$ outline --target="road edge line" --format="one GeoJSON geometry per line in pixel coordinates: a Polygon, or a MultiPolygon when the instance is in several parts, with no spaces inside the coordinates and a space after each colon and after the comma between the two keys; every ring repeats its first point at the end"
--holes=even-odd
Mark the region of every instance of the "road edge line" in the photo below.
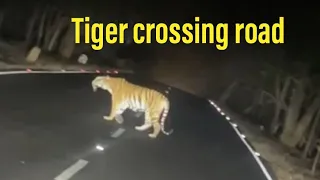
{"type": "MultiPolygon", "coordinates": [[[[263,173],[265,176],[267,180],[274,180],[267,169],[262,162],[260,158],[259,159],[260,154],[254,150],[252,146],[251,147],[245,138],[245,137],[239,130],[237,124],[231,122],[230,117],[226,116],[225,118],[232,127],[236,133],[243,143],[247,148],[252,155],[255,160],[263,173]]],[[[212,100],[208,100],[211,105],[215,107],[218,112],[223,116],[225,115],[225,113],[221,111],[221,107],[220,109],[217,104],[215,104],[212,100]]]]}
{"type": "Polygon", "coordinates": [[[135,73],[131,71],[119,70],[108,70],[104,71],[100,70],[82,70],[84,69],[78,70],[63,70],[65,69],[57,70],[35,70],[28,69],[24,70],[6,71],[0,71],[0,75],[5,75],[24,74],[106,74],[104,73],[111,74],[120,74],[118,73],[127,74],[133,74],[135,73]]]}

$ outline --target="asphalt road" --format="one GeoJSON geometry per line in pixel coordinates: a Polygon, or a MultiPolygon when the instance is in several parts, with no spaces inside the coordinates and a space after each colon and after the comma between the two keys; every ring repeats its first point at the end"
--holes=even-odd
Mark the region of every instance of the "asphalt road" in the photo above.
{"type": "Polygon", "coordinates": [[[174,133],[170,136],[161,135],[158,139],[152,140],[147,137],[147,132],[138,132],[133,129],[134,125],[142,123],[143,117],[135,117],[133,113],[129,111],[124,114],[124,125],[103,121],[102,116],[108,114],[110,106],[110,97],[108,93],[103,91],[93,92],[90,84],[95,74],[21,74],[19,75],[6,75],[0,76],[1,88],[0,119],[0,180],[49,180],[64,176],[61,180],[68,179],[66,175],[61,175],[67,169],[72,166],[83,167],[80,171],[74,173],[70,180],[181,180],[267,180],[261,169],[232,127],[206,100],[197,98],[185,93],[172,89],[169,95],[171,106],[166,129],[174,128],[174,133]],[[120,128],[125,129],[124,133],[116,139],[110,136],[120,128]],[[102,152],[94,149],[98,143],[105,148],[102,152]]]}

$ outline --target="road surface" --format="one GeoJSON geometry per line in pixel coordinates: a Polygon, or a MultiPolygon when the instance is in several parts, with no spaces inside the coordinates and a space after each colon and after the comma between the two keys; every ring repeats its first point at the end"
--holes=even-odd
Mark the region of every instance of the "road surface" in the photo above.
{"type": "Polygon", "coordinates": [[[101,90],[95,93],[91,89],[91,81],[97,74],[20,74],[16,75],[0,75],[1,88],[0,119],[0,180],[68,180],[168,180],[269,180],[251,153],[225,118],[206,100],[197,98],[172,88],[169,95],[171,106],[168,123],[166,125],[167,130],[173,127],[174,133],[170,136],[161,135],[157,140],[152,140],[147,137],[147,132],[136,132],[132,126],[143,123],[143,116],[135,117],[133,113],[129,111],[124,114],[125,123],[121,125],[103,120],[102,116],[108,114],[110,106],[110,97],[108,93],[101,90]],[[118,138],[111,137],[120,129],[126,130],[118,138]],[[102,152],[95,148],[98,144],[105,148],[102,152]]]}

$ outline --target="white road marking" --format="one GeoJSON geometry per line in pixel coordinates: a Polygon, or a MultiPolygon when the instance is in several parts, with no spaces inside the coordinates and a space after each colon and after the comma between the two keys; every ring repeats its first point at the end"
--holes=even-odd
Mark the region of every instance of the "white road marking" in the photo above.
{"type": "Polygon", "coordinates": [[[144,113],[140,112],[136,112],[135,115],[136,118],[142,117],[140,116],[144,113]]]}
{"type": "MultiPolygon", "coordinates": [[[[271,176],[266,168],[262,162],[259,157],[260,155],[259,153],[254,151],[253,149],[248,143],[245,139],[246,137],[242,134],[240,132],[237,127],[237,124],[229,122],[232,126],[236,133],[240,138],[241,140],[251,153],[259,166],[267,179],[268,180],[273,180],[272,176],[271,176]]],[[[213,101],[209,100],[209,101],[220,113],[221,109],[214,104],[213,101]]],[[[226,119],[229,121],[230,119],[231,118],[227,116],[226,119]]]]}
{"type": "Polygon", "coordinates": [[[113,133],[112,133],[111,137],[116,138],[122,135],[125,131],[125,129],[124,128],[120,128],[118,129],[113,133]]]}
{"type": "MultiPolygon", "coordinates": [[[[0,75],[4,75],[19,74],[81,74],[85,73],[90,74],[95,74],[97,73],[96,70],[87,70],[83,71],[73,70],[66,70],[63,69],[59,70],[37,70],[27,71],[23,70],[13,71],[4,71],[0,72],[0,75]]],[[[122,73],[127,73],[131,74],[134,72],[127,70],[121,70],[122,73]]]]}
{"type": "Polygon", "coordinates": [[[88,161],[80,159],[81,160],[79,160],[74,164],[62,172],[61,174],[54,178],[54,180],[67,180],[69,179],[74,175],[88,164],[88,161]]]}
{"type": "Polygon", "coordinates": [[[95,71],[84,71],[86,72],[80,71],[56,71],[52,70],[54,71],[33,71],[29,72],[25,71],[12,71],[0,72],[0,75],[4,75],[17,74],[70,74],[77,73],[75,74],[84,73],[95,73],[95,71]]]}
{"type": "Polygon", "coordinates": [[[121,125],[124,121],[124,120],[122,116],[123,115],[118,115],[116,116],[115,117],[116,121],[120,123],[121,125]]]}

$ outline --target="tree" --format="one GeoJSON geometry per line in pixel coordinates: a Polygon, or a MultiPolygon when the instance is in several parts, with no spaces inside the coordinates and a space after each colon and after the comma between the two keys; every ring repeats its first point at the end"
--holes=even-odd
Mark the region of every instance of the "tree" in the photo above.
{"type": "Polygon", "coordinates": [[[27,24],[27,28],[25,36],[25,44],[30,45],[35,36],[36,40],[35,45],[51,53],[59,44],[58,39],[64,34],[62,34],[67,27],[69,23],[69,18],[61,11],[57,7],[46,5],[48,6],[43,7],[39,5],[34,8],[32,15],[29,19],[27,24]],[[39,9],[43,9],[42,11],[39,9]]]}
{"type": "Polygon", "coordinates": [[[279,121],[280,119],[280,114],[282,110],[287,111],[287,107],[285,101],[291,82],[291,77],[286,77],[282,79],[281,79],[280,75],[281,74],[277,75],[275,82],[275,98],[274,104],[275,102],[274,109],[274,115],[270,124],[270,128],[269,129],[271,134],[274,135],[277,133],[280,125],[279,121]]]}
{"type": "Polygon", "coordinates": [[[225,104],[227,100],[228,99],[229,99],[232,93],[235,89],[236,88],[238,87],[239,83],[238,79],[237,81],[236,79],[235,81],[231,83],[228,87],[223,93],[220,97],[219,100],[220,103],[225,104]]]}
{"type": "MultiPolygon", "coordinates": [[[[251,105],[243,111],[244,114],[251,114],[255,118],[261,118],[262,109],[266,108],[267,104],[272,103],[274,108],[273,112],[273,116],[269,124],[268,132],[272,135],[279,136],[280,141],[284,144],[290,147],[296,147],[301,141],[305,149],[304,157],[306,157],[306,153],[314,149],[315,136],[317,137],[317,132],[312,125],[317,126],[315,117],[320,107],[320,95],[316,86],[314,85],[316,81],[312,79],[308,73],[308,68],[300,68],[304,65],[299,65],[297,69],[287,67],[286,71],[282,68],[272,66],[267,64],[259,76],[262,80],[257,84],[255,84],[256,88],[252,88],[255,93],[253,93],[254,99],[251,105]],[[307,141],[303,143],[303,139],[307,139],[307,141]],[[311,133],[307,132],[311,128],[311,133]]],[[[224,101],[230,96],[229,90],[220,98],[224,101]]],[[[230,85],[228,89],[230,89],[235,85],[230,85]]]]}
{"type": "Polygon", "coordinates": [[[310,129],[309,136],[308,134],[307,140],[302,156],[303,158],[307,158],[308,155],[310,155],[312,150],[316,148],[317,144],[317,136],[319,132],[320,113],[320,109],[318,109],[317,113],[314,119],[314,121],[310,129]]]}
{"type": "Polygon", "coordinates": [[[74,50],[75,46],[74,38],[75,29],[73,25],[71,24],[69,24],[66,34],[63,36],[62,41],[59,47],[59,52],[61,56],[66,58],[70,58],[74,50]]]}
{"type": "Polygon", "coordinates": [[[63,15],[63,13],[59,10],[53,7],[52,8],[48,8],[48,15],[46,21],[45,34],[43,47],[45,50],[50,52],[54,50],[54,48],[58,43],[58,38],[61,34],[64,29],[67,28],[68,24],[71,24],[67,22],[70,19],[63,15]]]}
{"type": "Polygon", "coordinates": [[[37,5],[34,9],[32,14],[28,21],[27,26],[27,28],[25,36],[25,43],[27,46],[30,45],[32,40],[34,36],[35,27],[37,22],[39,18],[38,18],[40,14],[40,11],[38,6],[37,5]]]}
{"type": "Polygon", "coordinates": [[[0,32],[1,32],[4,19],[5,15],[5,11],[6,10],[2,9],[0,11],[0,32]]]}

